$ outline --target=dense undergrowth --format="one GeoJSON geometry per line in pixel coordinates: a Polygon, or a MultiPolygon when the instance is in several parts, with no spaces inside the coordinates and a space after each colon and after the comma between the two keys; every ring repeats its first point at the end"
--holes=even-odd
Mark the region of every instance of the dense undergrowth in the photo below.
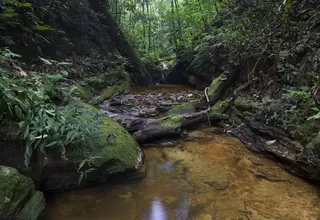
{"type": "MultiPolygon", "coordinates": [[[[0,61],[1,65],[0,72],[0,117],[2,124],[9,121],[19,124],[20,130],[20,137],[25,148],[25,165],[29,166],[32,155],[35,151],[39,151],[45,154],[47,149],[52,148],[56,148],[64,158],[66,152],[76,152],[82,156],[81,160],[87,161],[90,156],[86,153],[92,151],[97,145],[95,141],[95,137],[100,134],[99,125],[101,122],[101,113],[93,108],[86,108],[85,112],[82,108],[86,105],[81,101],[88,101],[91,97],[87,97],[87,94],[95,94],[99,89],[101,83],[106,86],[105,82],[107,79],[105,75],[99,77],[89,78],[75,86],[68,78],[68,72],[64,70],[59,71],[54,74],[44,74],[40,72],[24,71],[24,63],[18,61],[20,55],[13,53],[10,50],[6,49],[1,51],[0,56],[0,61]],[[97,89],[90,91],[89,87],[94,85],[97,89]]],[[[49,65],[52,61],[41,59],[49,65]]],[[[114,83],[110,80],[109,83],[114,83]]]]}
{"type": "Polygon", "coordinates": [[[255,115],[255,119],[270,125],[284,129],[295,139],[305,144],[311,141],[319,131],[320,81],[320,7],[319,2],[310,0],[298,1],[255,1],[247,0],[238,2],[232,1],[223,1],[217,11],[217,15],[213,20],[210,30],[199,45],[195,47],[194,51],[183,54],[180,62],[188,61],[187,71],[201,82],[208,85],[211,80],[221,74],[226,76],[237,75],[238,79],[236,84],[228,91],[235,96],[241,96],[261,104],[264,108],[255,115]]]}

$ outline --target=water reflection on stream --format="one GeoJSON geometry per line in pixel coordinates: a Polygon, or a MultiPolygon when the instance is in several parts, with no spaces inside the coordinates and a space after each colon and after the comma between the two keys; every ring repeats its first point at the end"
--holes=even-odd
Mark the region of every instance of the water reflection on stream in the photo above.
{"type": "Polygon", "coordinates": [[[319,188],[308,183],[285,172],[274,162],[250,152],[236,139],[228,136],[215,134],[215,129],[206,129],[191,134],[193,141],[185,141],[172,148],[155,148],[145,149],[146,161],[144,169],[140,171],[144,178],[121,182],[116,182],[96,187],[89,188],[63,194],[57,194],[48,198],[46,210],[42,219],[49,220],[167,220],[175,219],[180,220],[240,219],[311,219],[316,220],[320,215],[320,192],[319,188]]]}

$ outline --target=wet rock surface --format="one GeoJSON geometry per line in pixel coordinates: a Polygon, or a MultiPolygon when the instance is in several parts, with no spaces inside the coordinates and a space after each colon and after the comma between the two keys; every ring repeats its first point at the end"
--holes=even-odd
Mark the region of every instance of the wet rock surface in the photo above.
{"type": "Polygon", "coordinates": [[[99,187],[85,189],[65,194],[56,195],[50,198],[43,219],[50,220],[89,219],[112,219],[116,220],[139,219],[177,219],[181,220],[194,219],[204,220],[211,219],[263,219],[290,219],[294,220],[307,219],[317,219],[320,214],[320,191],[318,187],[304,181],[284,171],[273,161],[247,150],[239,140],[230,136],[217,134],[217,129],[210,128],[190,133],[193,141],[181,141],[175,148],[152,148],[145,149],[146,161],[145,167],[140,172],[144,178],[115,182],[99,187]]]}
{"type": "Polygon", "coordinates": [[[41,213],[44,208],[45,204],[44,195],[40,192],[35,190],[35,187],[31,179],[20,174],[19,174],[17,170],[13,168],[4,166],[0,166],[0,219],[3,220],[15,219],[20,220],[36,220],[41,213]]]}

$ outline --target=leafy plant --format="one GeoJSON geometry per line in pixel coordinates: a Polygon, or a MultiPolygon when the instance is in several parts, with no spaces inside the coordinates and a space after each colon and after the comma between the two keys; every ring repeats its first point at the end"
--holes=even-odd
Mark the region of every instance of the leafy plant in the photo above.
{"type": "Polygon", "coordinates": [[[290,102],[294,104],[302,105],[306,107],[307,107],[310,105],[311,101],[311,96],[307,90],[299,89],[300,90],[294,89],[287,89],[289,90],[285,90],[285,92],[282,96],[283,99],[290,102]]]}
{"type": "Polygon", "coordinates": [[[311,110],[315,111],[315,114],[307,118],[308,122],[310,120],[319,120],[320,118],[320,109],[318,108],[311,108],[311,110]]]}
{"type": "Polygon", "coordinates": [[[92,167],[92,160],[100,158],[100,156],[91,157],[90,155],[88,156],[86,156],[79,164],[77,168],[78,173],[80,173],[80,175],[78,179],[78,185],[80,185],[83,179],[83,178],[87,178],[88,173],[95,171],[97,169],[92,167]]]}
{"type": "Polygon", "coordinates": [[[45,105],[40,105],[28,111],[28,114],[23,121],[19,123],[25,144],[26,149],[25,156],[25,163],[28,167],[33,151],[38,150],[45,154],[45,149],[51,147],[58,147],[64,151],[68,147],[77,147],[76,150],[80,150],[84,143],[88,149],[95,146],[94,141],[94,137],[99,131],[98,126],[100,122],[99,112],[93,111],[82,112],[79,104],[71,104],[67,106],[58,108],[50,104],[45,105]]]}
{"type": "Polygon", "coordinates": [[[58,82],[65,79],[66,74],[54,74],[56,75],[42,74],[30,75],[28,78],[15,75],[0,67],[0,118],[7,118],[12,120],[19,121],[19,125],[21,130],[21,136],[24,141],[25,147],[25,165],[29,166],[30,160],[34,151],[38,150],[45,154],[47,148],[57,147],[65,151],[65,148],[70,147],[76,150],[83,151],[81,143],[85,143],[86,148],[95,147],[94,138],[99,131],[98,126],[100,122],[100,113],[94,110],[88,110],[84,111],[81,105],[76,103],[61,107],[57,106],[51,102],[51,98],[54,93],[58,82]]]}

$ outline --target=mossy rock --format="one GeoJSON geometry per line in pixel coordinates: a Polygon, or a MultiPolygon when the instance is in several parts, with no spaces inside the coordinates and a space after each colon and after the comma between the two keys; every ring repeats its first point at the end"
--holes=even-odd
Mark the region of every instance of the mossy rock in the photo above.
{"type": "Polygon", "coordinates": [[[45,207],[45,199],[43,193],[37,190],[27,203],[23,209],[22,209],[17,218],[17,220],[34,220],[38,219],[38,217],[44,209],[45,207]]]}
{"type": "Polygon", "coordinates": [[[187,114],[196,112],[196,110],[195,106],[191,103],[182,103],[184,104],[180,104],[175,106],[171,109],[168,111],[167,115],[178,114],[187,114]]]}
{"type": "Polygon", "coordinates": [[[235,100],[234,104],[237,109],[241,111],[247,111],[251,112],[256,110],[257,108],[252,102],[247,99],[241,97],[237,97],[235,100]]]}
{"type": "Polygon", "coordinates": [[[0,219],[17,219],[32,220],[36,220],[42,211],[44,207],[44,198],[42,193],[36,191],[33,183],[31,179],[20,174],[19,174],[17,170],[13,168],[2,166],[0,166],[0,219]]]}
{"type": "Polygon", "coordinates": [[[100,147],[92,154],[100,157],[93,160],[92,163],[95,167],[100,167],[105,164],[109,164],[107,168],[107,175],[126,171],[127,170],[135,170],[139,169],[142,162],[143,155],[141,150],[138,144],[124,128],[118,123],[112,119],[107,116],[103,117],[100,125],[100,129],[101,133],[97,136],[95,141],[100,147]],[[105,137],[109,135],[109,139],[105,137]],[[112,161],[112,163],[108,162],[112,161]]]}
{"type": "Polygon", "coordinates": [[[107,88],[103,90],[100,94],[92,98],[89,102],[89,104],[94,105],[96,105],[117,95],[118,95],[126,91],[129,88],[126,86],[114,86],[107,88]]]}
{"type": "MultiPolygon", "coordinates": [[[[78,144],[84,146],[88,145],[88,147],[84,147],[85,154],[79,149],[72,146],[66,147],[66,160],[59,156],[58,149],[54,152],[47,152],[46,159],[41,159],[47,162],[42,169],[41,184],[43,190],[51,192],[67,191],[94,184],[106,182],[109,177],[115,174],[121,174],[127,172],[136,171],[140,169],[143,163],[144,155],[138,144],[124,128],[116,121],[104,115],[100,115],[98,129],[99,133],[95,134],[93,139],[94,147],[90,145],[84,140],[78,144]],[[93,168],[93,171],[88,173],[87,177],[83,177],[79,185],[80,174],[82,173],[76,169],[85,157],[90,159],[90,168],[86,162],[81,171],[84,172],[89,169],[93,168]]],[[[89,111],[97,111],[95,108],[87,104],[81,104],[78,110],[79,113],[83,112],[84,114],[89,111]]],[[[87,113],[84,117],[87,117],[87,113]]]]}

